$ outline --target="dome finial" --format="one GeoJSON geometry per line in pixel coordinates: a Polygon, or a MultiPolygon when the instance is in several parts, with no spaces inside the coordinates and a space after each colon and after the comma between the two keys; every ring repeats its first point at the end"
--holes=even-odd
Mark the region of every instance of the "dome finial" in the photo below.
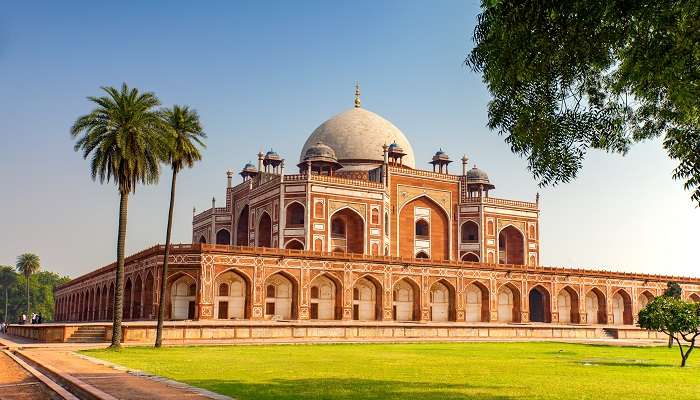
{"type": "Polygon", "coordinates": [[[355,83],[355,91],[354,106],[355,108],[359,108],[361,107],[360,92],[360,88],[359,83],[357,80],[355,83]]]}

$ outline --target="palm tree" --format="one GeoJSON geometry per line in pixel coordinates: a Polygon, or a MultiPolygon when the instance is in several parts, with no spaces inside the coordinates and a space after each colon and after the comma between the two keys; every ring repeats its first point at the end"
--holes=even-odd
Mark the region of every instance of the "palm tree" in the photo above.
{"type": "Polygon", "coordinates": [[[8,266],[2,266],[0,269],[0,286],[4,289],[5,295],[5,305],[4,309],[3,322],[7,323],[8,307],[8,292],[10,287],[15,283],[16,279],[16,274],[12,267],[8,266]]]}
{"type": "Polygon", "coordinates": [[[32,253],[25,253],[17,257],[16,268],[18,272],[22,273],[26,279],[27,312],[28,317],[30,313],[30,301],[29,280],[31,275],[39,271],[40,267],[40,260],[38,256],[32,253]]]}
{"type": "Polygon", "coordinates": [[[91,171],[92,179],[103,183],[112,179],[117,186],[120,198],[117,247],[117,261],[113,321],[113,330],[111,348],[120,349],[124,286],[124,249],[126,237],[128,197],[130,193],[134,192],[138,184],[152,184],[157,183],[160,171],[160,163],[164,158],[167,146],[166,139],[163,133],[166,129],[155,107],[161,105],[156,96],[150,92],[139,93],[135,88],[130,89],[124,82],[119,90],[113,87],[101,87],[107,96],[87,98],[98,106],[88,114],[77,119],[71,129],[71,135],[78,140],[74,147],[75,151],[81,151],[86,159],[91,155],[91,171]]]}
{"type": "Polygon", "coordinates": [[[197,112],[189,107],[176,105],[171,109],[164,109],[161,113],[164,122],[169,126],[171,134],[167,159],[172,169],[172,176],[170,198],[163,265],[160,282],[160,298],[158,310],[158,318],[155,347],[162,347],[162,335],[165,307],[163,298],[165,293],[170,245],[177,174],[184,167],[191,168],[195,162],[201,159],[201,154],[198,146],[206,147],[202,140],[206,137],[201,125],[197,112]]]}

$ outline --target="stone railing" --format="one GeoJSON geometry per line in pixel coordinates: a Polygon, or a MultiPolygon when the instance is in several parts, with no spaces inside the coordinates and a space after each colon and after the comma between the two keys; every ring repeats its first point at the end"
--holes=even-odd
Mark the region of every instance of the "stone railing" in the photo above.
{"type": "Polygon", "coordinates": [[[534,210],[538,210],[538,206],[537,203],[528,202],[515,200],[511,200],[491,197],[468,197],[463,199],[461,203],[468,204],[485,204],[505,206],[521,208],[529,209],[534,210]]]}

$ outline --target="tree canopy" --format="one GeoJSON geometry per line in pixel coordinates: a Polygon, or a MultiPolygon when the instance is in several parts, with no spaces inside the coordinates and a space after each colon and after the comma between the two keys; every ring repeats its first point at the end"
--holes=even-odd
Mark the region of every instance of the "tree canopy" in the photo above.
{"type": "Polygon", "coordinates": [[[685,366],[687,360],[695,346],[696,339],[700,334],[700,304],[687,302],[677,298],[666,296],[659,296],[651,301],[648,305],[639,312],[638,319],[638,323],[641,328],[663,332],[672,337],[677,343],[680,350],[681,358],[681,367],[685,366]],[[684,349],[683,345],[684,343],[688,344],[684,349]]]}
{"type": "Polygon", "coordinates": [[[692,192],[691,199],[700,205],[700,0],[651,1],[587,0],[558,1],[554,0],[484,0],[473,37],[475,45],[465,62],[474,71],[481,73],[492,97],[488,107],[488,127],[503,135],[514,153],[528,158],[529,168],[542,187],[575,179],[589,148],[625,154],[635,142],[661,137],[666,154],[679,163],[671,176],[685,181],[684,188],[692,192]]]}
{"type": "MultiPolygon", "coordinates": [[[[61,276],[55,273],[47,271],[41,271],[31,275],[29,281],[29,290],[31,301],[31,307],[30,312],[41,314],[45,321],[49,321],[53,319],[54,311],[54,287],[67,283],[71,279],[66,276],[61,276]]],[[[0,267],[0,275],[2,282],[0,286],[0,321],[4,320],[5,304],[5,283],[7,283],[8,293],[8,309],[7,322],[17,322],[21,314],[26,312],[26,279],[23,274],[18,273],[10,266],[0,267]]]]}

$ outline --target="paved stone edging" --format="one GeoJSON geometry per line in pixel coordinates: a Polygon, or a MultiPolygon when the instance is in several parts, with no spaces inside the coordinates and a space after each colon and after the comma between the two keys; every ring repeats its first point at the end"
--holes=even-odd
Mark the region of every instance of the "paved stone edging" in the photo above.
{"type": "Polygon", "coordinates": [[[63,383],[71,386],[71,390],[81,392],[81,396],[86,395],[90,398],[102,400],[118,400],[118,399],[92,385],[69,374],[61,372],[49,364],[42,363],[34,357],[31,356],[20,350],[16,350],[16,353],[20,355],[21,357],[42,368],[52,376],[52,379],[56,379],[63,380],[63,383]]]}
{"type": "Polygon", "coordinates": [[[14,361],[45,385],[51,390],[66,400],[79,400],[79,398],[69,392],[64,388],[53,381],[45,375],[36,369],[31,366],[8,350],[1,350],[14,361]]]}
{"type": "Polygon", "coordinates": [[[128,368],[118,364],[81,354],[76,352],[72,352],[73,355],[77,357],[96,364],[104,366],[133,375],[146,378],[178,389],[190,391],[215,400],[237,400],[234,398],[213,392],[164,377],[139,370],[128,368]]]}

